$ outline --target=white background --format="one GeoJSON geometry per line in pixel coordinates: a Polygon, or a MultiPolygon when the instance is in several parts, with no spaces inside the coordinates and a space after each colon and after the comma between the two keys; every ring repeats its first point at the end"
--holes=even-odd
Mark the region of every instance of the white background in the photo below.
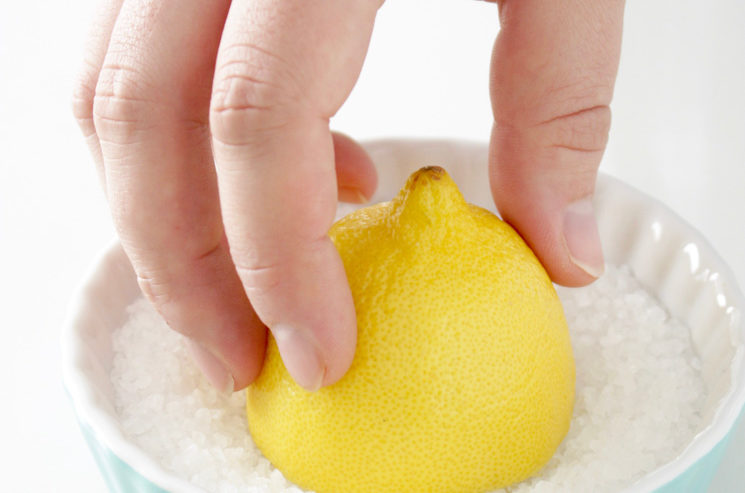
{"type": "MultiPolygon", "coordinates": [[[[0,3],[0,341],[0,466],[3,491],[50,491],[99,492],[105,488],[78,430],[60,379],[59,331],[69,297],[90,261],[113,237],[108,211],[85,146],[69,110],[70,94],[95,0],[72,2],[34,0],[0,3]]],[[[745,280],[745,4],[735,0],[704,3],[685,0],[644,0],[628,4],[621,68],[613,105],[614,125],[602,168],[663,201],[700,230],[735,270],[742,286],[745,280]]],[[[456,137],[485,141],[492,123],[487,90],[488,58],[498,27],[495,5],[463,0],[389,0],[380,12],[370,51],[360,81],[347,104],[333,121],[333,126],[359,139],[388,136],[456,137]]],[[[745,458],[729,459],[730,472],[745,470],[745,458]]]]}

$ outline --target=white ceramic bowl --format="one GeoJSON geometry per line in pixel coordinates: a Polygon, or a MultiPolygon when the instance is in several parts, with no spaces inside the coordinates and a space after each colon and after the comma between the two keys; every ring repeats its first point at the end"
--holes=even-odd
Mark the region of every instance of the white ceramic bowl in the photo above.
{"type": "MultiPolygon", "coordinates": [[[[703,377],[710,394],[705,413],[706,426],[678,457],[636,482],[628,491],[698,492],[707,490],[745,406],[745,322],[742,317],[745,301],[730,270],[699,233],[661,204],[612,178],[601,176],[598,183],[595,203],[605,255],[610,263],[630,265],[635,275],[667,308],[671,314],[691,327],[693,344],[701,360],[703,377]]],[[[139,294],[135,276],[118,242],[107,249],[84,280],[71,306],[63,336],[64,380],[84,434],[111,490],[125,492],[199,492],[203,491],[168,472],[124,436],[114,408],[114,397],[109,375],[112,358],[111,333],[125,322],[125,309],[139,294]]],[[[379,171],[379,189],[372,201],[388,200],[396,193],[409,174],[423,165],[440,165],[446,168],[470,202],[494,210],[486,173],[486,148],[485,144],[440,140],[381,140],[365,144],[379,171]]]]}

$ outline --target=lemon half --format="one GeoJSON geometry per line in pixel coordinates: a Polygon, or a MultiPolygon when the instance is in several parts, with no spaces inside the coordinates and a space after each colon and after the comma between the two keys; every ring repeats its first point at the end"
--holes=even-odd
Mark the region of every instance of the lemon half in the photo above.
{"type": "Polygon", "coordinates": [[[415,172],[394,200],[357,211],[339,220],[329,232],[341,255],[354,298],[358,325],[358,342],[352,367],[338,383],[311,393],[296,385],[283,365],[275,342],[270,340],[262,373],[248,389],[247,412],[250,431],[259,449],[286,477],[300,486],[320,493],[389,492],[485,492],[521,481],[539,470],[551,457],[568,430],[573,409],[575,370],[568,330],[561,305],[551,281],[532,251],[512,228],[490,212],[467,203],[443,168],[429,167],[415,172]]]}

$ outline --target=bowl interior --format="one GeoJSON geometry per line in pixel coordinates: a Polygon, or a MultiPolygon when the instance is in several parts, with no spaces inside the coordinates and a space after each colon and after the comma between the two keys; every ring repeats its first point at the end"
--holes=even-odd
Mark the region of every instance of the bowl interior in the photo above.
{"type": "MultiPolygon", "coordinates": [[[[663,485],[692,465],[726,436],[741,412],[745,401],[745,330],[741,316],[745,303],[731,272],[701,235],[662,205],[612,178],[602,175],[598,182],[595,204],[606,260],[612,263],[629,265],[638,279],[667,307],[670,313],[691,328],[692,343],[701,361],[703,378],[709,394],[705,412],[706,427],[676,459],[642,479],[633,489],[644,491],[663,485]]],[[[111,246],[95,264],[73,302],[63,339],[65,383],[79,418],[90,427],[97,440],[150,481],[170,491],[202,491],[167,472],[125,438],[115,413],[113,390],[109,376],[112,358],[111,333],[123,324],[126,316],[125,308],[139,296],[136,279],[118,242],[111,246]]],[[[367,143],[366,147],[379,171],[379,187],[372,202],[391,199],[410,173],[424,165],[440,165],[446,168],[469,201],[494,211],[486,173],[486,148],[484,144],[449,141],[380,140],[367,143]]]]}

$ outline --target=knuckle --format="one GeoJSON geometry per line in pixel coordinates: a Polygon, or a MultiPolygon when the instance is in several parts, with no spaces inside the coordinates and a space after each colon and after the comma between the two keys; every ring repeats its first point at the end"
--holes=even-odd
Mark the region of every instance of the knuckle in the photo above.
{"type": "MultiPolygon", "coordinates": [[[[206,293],[214,292],[216,282],[221,282],[225,279],[216,273],[220,271],[221,259],[220,244],[216,246],[207,245],[195,248],[189,253],[179,252],[174,255],[160,253],[151,245],[148,249],[133,250],[138,285],[145,298],[151,303],[171,327],[186,335],[191,335],[185,332],[191,324],[183,323],[183,314],[189,312],[195,301],[206,293]]],[[[172,253],[174,248],[164,248],[160,249],[172,253]]]]}
{"type": "Polygon", "coordinates": [[[557,116],[577,113],[582,110],[600,106],[607,106],[612,99],[613,85],[614,78],[600,70],[588,69],[579,69],[578,73],[570,76],[565,75],[557,77],[557,81],[549,85],[536,101],[540,108],[544,110],[541,121],[545,121],[557,116]]]}
{"type": "Polygon", "coordinates": [[[101,139],[119,144],[125,144],[130,143],[149,128],[147,115],[152,112],[155,102],[148,98],[149,91],[145,76],[133,67],[121,64],[106,64],[102,69],[95,90],[92,107],[92,116],[96,131],[101,139]]]}
{"type": "Polygon", "coordinates": [[[282,264],[278,262],[260,263],[254,260],[249,260],[235,263],[236,270],[250,300],[257,295],[271,295],[275,290],[281,286],[283,277],[283,268],[282,264]]]}
{"type": "Polygon", "coordinates": [[[182,296],[178,293],[176,285],[166,277],[159,274],[152,277],[138,273],[137,277],[137,281],[141,291],[145,297],[155,309],[170,328],[178,332],[187,337],[193,337],[198,335],[193,324],[188,324],[181,323],[178,316],[179,306],[185,302],[182,296]]]}
{"type": "Polygon", "coordinates": [[[500,93],[499,104],[495,108],[495,118],[498,125],[531,136],[532,141],[542,148],[552,147],[591,152],[602,151],[605,147],[610,126],[610,111],[609,104],[612,97],[613,80],[600,71],[586,71],[575,75],[558,77],[558,80],[533,95],[531,100],[521,100],[522,104],[511,101],[509,93],[500,93]]]}
{"type": "Polygon", "coordinates": [[[608,105],[598,105],[563,114],[552,116],[547,120],[531,125],[516,125],[506,122],[497,122],[496,125],[502,134],[508,136],[508,141],[519,142],[518,146],[525,151],[547,153],[558,158],[563,153],[571,153],[573,157],[567,156],[570,161],[577,158],[577,153],[585,155],[583,159],[598,160],[607,145],[611,119],[611,112],[608,105]]]}
{"type": "Polygon", "coordinates": [[[545,123],[548,143],[554,147],[581,152],[602,152],[607,144],[611,118],[610,108],[606,105],[601,105],[580,110],[571,114],[561,115],[545,123]]]}
{"type": "Polygon", "coordinates": [[[225,60],[217,66],[210,107],[210,121],[214,138],[221,143],[228,145],[245,145],[253,133],[260,133],[273,130],[285,125],[290,115],[290,109],[297,111],[300,98],[294,82],[293,73],[282,59],[257,46],[249,44],[237,44],[226,48],[223,56],[225,60]]]}
{"type": "Polygon", "coordinates": [[[176,298],[173,287],[173,283],[161,274],[147,274],[143,272],[137,272],[137,281],[141,291],[145,297],[162,315],[167,312],[166,307],[174,302],[176,298]]]}
{"type": "Polygon", "coordinates": [[[98,69],[87,64],[79,73],[76,82],[73,88],[72,99],[72,112],[81,129],[86,137],[95,133],[95,129],[93,123],[93,106],[95,94],[95,89],[98,78],[98,69]]]}
{"type": "Polygon", "coordinates": [[[308,273],[317,267],[324,260],[330,241],[325,234],[314,240],[304,240],[298,237],[280,242],[272,241],[254,241],[252,245],[231,246],[230,251],[236,271],[251,302],[259,302],[263,306],[262,300],[280,300],[308,287],[304,283],[308,281],[308,273]],[[287,243],[297,246],[287,248],[287,243]]]}

